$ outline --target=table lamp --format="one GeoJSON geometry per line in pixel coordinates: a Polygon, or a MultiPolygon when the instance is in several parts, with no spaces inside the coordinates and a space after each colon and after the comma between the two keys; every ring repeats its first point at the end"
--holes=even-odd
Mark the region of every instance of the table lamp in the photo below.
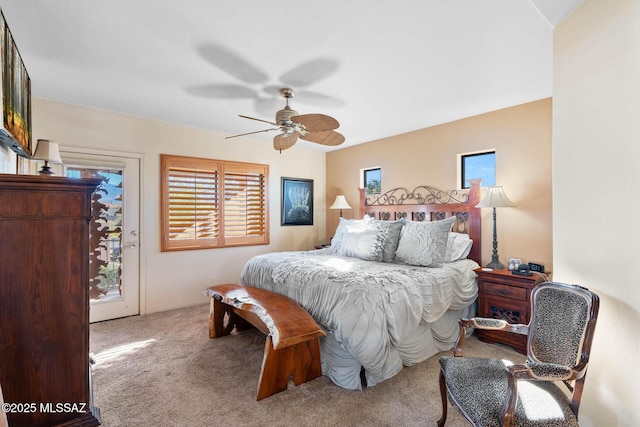
{"type": "Polygon", "coordinates": [[[40,175],[56,175],[49,166],[49,162],[63,164],[59,152],[58,142],[44,139],[38,139],[36,149],[31,159],[36,160],[44,161],[42,168],[38,173],[40,175]]]}
{"type": "Polygon", "coordinates": [[[484,197],[476,206],[478,208],[493,208],[493,248],[492,259],[490,263],[486,265],[487,268],[498,269],[505,269],[504,265],[499,262],[497,244],[496,221],[496,208],[501,207],[511,207],[515,205],[506,195],[502,187],[500,186],[491,186],[487,188],[487,192],[484,197]]]}
{"type": "Polygon", "coordinates": [[[333,204],[329,209],[339,209],[340,211],[339,215],[342,217],[342,210],[345,209],[351,209],[351,207],[346,200],[344,195],[338,195],[335,200],[333,204]]]}

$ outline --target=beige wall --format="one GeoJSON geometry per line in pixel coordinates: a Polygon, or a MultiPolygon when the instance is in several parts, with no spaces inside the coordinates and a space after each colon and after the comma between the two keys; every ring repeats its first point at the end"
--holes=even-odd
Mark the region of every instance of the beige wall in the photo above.
{"type": "MultiPolygon", "coordinates": [[[[141,227],[142,291],[141,298],[143,311],[150,312],[160,311],[207,302],[202,291],[211,284],[237,281],[243,264],[253,255],[272,251],[313,249],[315,245],[325,240],[325,153],[297,147],[281,154],[274,150],[270,142],[248,138],[225,140],[222,133],[199,129],[33,98],[33,139],[56,139],[62,147],[76,147],[142,154],[142,220],[141,227]],[[160,253],[159,194],[159,156],[162,153],[269,164],[270,168],[269,186],[271,241],[270,245],[160,253]],[[280,226],[280,180],[281,176],[314,179],[315,218],[313,226],[280,226]]],[[[16,157],[5,154],[0,164],[13,164],[16,157]]]]}
{"type": "Polygon", "coordinates": [[[638,277],[640,231],[637,226],[636,211],[640,209],[640,129],[638,125],[640,114],[640,2],[624,0],[587,0],[571,16],[557,27],[554,33],[553,166],[554,202],[553,206],[555,279],[580,284],[594,290],[601,298],[600,312],[593,345],[592,357],[580,412],[580,426],[638,426],[640,421],[640,398],[637,389],[640,379],[636,364],[640,354],[640,281],[638,277]]]}
{"type": "MultiPolygon", "coordinates": [[[[327,158],[327,206],[331,205],[337,194],[344,194],[354,210],[344,212],[343,216],[350,218],[357,215],[359,177],[361,169],[379,166],[382,170],[382,192],[399,186],[412,188],[426,184],[442,189],[455,189],[458,181],[457,163],[459,154],[490,149],[496,149],[497,185],[502,185],[509,198],[518,206],[514,208],[502,208],[497,210],[499,253],[501,261],[506,264],[509,257],[518,257],[524,260],[543,263],[547,269],[552,270],[551,169],[551,98],[473,117],[328,153],[327,158]]],[[[483,211],[483,232],[482,259],[485,264],[491,260],[492,242],[492,217],[490,208],[483,211]]],[[[332,237],[338,222],[338,212],[328,210],[327,215],[327,235],[332,237]]]]}

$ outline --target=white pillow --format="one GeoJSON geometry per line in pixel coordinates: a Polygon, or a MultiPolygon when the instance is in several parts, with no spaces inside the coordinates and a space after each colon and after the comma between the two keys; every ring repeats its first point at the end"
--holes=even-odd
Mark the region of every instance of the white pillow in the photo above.
{"type": "Polygon", "coordinates": [[[450,217],[443,220],[431,222],[425,222],[407,221],[402,230],[400,239],[396,253],[396,261],[411,265],[431,267],[441,267],[444,263],[447,247],[448,236],[456,217],[450,217]]]}
{"type": "Polygon", "coordinates": [[[389,236],[390,230],[388,226],[383,226],[375,222],[371,222],[367,220],[360,220],[340,218],[340,222],[332,241],[329,253],[341,256],[350,256],[372,261],[382,261],[384,245],[389,236]]]}
{"type": "Polygon", "coordinates": [[[445,263],[453,262],[467,258],[469,254],[472,247],[473,242],[467,234],[454,232],[450,232],[448,237],[446,254],[445,257],[445,263]]]}
{"type": "Polygon", "coordinates": [[[345,233],[342,237],[342,241],[338,253],[338,255],[358,258],[370,261],[379,261],[381,258],[382,246],[378,231],[373,229],[354,229],[352,228],[345,233]]]}
{"type": "Polygon", "coordinates": [[[340,217],[339,224],[333,237],[330,242],[331,244],[328,252],[332,254],[337,254],[342,243],[342,239],[344,234],[346,230],[347,225],[356,220],[350,220],[340,217]]]}

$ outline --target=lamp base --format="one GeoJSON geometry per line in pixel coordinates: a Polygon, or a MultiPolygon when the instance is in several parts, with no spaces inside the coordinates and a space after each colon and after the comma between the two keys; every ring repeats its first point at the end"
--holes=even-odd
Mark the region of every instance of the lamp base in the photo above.
{"type": "Polygon", "coordinates": [[[44,165],[38,173],[38,175],[55,175],[55,174],[48,165],[44,165]]]}
{"type": "Polygon", "coordinates": [[[486,267],[489,268],[496,270],[500,270],[505,269],[505,266],[501,263],[499,261],[497,257],[492,257],[492,261],[488,264],[487,263],[486,267]]]}

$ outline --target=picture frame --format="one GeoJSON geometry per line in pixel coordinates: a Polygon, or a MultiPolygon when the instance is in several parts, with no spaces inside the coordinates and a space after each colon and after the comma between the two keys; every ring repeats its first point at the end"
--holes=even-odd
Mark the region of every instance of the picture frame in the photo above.
{"type": "Polygon", "coordinates": [[[30,158],[32,154],[31,90],[31,81],[3,14],[0,9],[0,73],[1,77],[0,92],[2,99],[0,103],[0,114],[2,118],[0,122],[0,142],[17,153],[21,157],[30,158]]]}
{"type": "Polygon", "coordinates": [[[313,225],[314,212],[313,211],[313,179],[308,179],[299,178],[281,177],[281,226],[298,225],[313,225]]]}

